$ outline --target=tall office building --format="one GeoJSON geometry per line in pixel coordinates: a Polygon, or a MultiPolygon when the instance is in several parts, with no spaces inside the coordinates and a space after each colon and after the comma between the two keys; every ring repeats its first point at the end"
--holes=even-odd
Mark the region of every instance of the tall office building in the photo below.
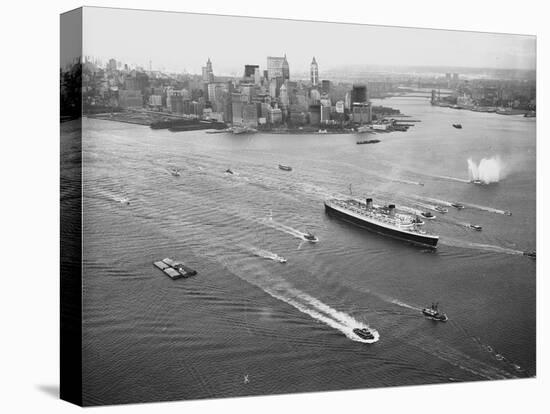
{"type": "Polygon", "coordinates": [[[354,84],[351,93],[351,104],[358,103],[364,103],[368,102],[367,87],[366,85],[362,84],[354,84]]]}
{"type": "Polygon", "coordinates": [[[261,83],[261,73],[259,67],[256,67],[254,71],[254,82],[256,85],[260,85],[261,83]]]}
{"type": "Polygon", "coordinates": [[[324,93],[329,94],[331,90],[331,84],[330,80],[322,80],[321,83],[321,88],[323,92],[324,93]]]}
{"type": "Polygon", "coordinates": [[[202,67],[202,79],[204,83],[209,83],[214,81],[214,77],[212,65],[210,58],[209,57],[205,67],[202,67]]]}
{"type": "Polygon", "coordinates": [[[283,62],[282,67],[283,80],[289,80],[290,76],[289,66],[285,53],[283,62]]]}
{"type": "Polygon", "coordinates": [[[279,97],[280,91],[280,89],[284,82],[282,77],[276,77],[274,78],[270,78],[269,89],[269,94],[272,98],[276,98],[279,97]]]}
{"type": "Polygon", "coordinates": [[[313,86],[317,86],[319,82],[318,64],[317,63],[315,57],[313,57],[313,59],[311,63],[310,70],[311,78],[311,82],[313,86]]]}
{"type": "MultiPolygon", "coordinates": [[[[270,80],[279,77],[284,79],[283,67],[286,60],[286,56],[284,57],[279,57],[267,56],[267,67],[268,77],[270,80]]],[[[288,73],[288,62],[286,63],[287,69],[287,75],[288,73]]]]}
{"type": "Polygon", "coordinates": [[[248,126],[253,127],[257,127],[258,123],[258,107],[256,103],[244,103],[242,107],[242,124],[248,126]]]}
{"type": "Polygon", "coordinates": [[[287,107],[289,106],[289,96],[288,94],[286,84],[285,86],[284,82],[280,88],[279,97],[280,97],[281,105],[286,108],[287,107]]]}
{"type": "Polygon", "coordinates": [[[117,69],[117,61],[115,59],[111,58],[108,63],[107,70],[114,71],[117,69]]]}
{"type": "Polygon", "coordinates": [[[259,69],[259,65],[247,65],[249,64],[245,65],[244,77],[247,78],[253,78],[255,74],[256,69],[260,70],[259,69]]]}
{"type": "Polygon", "coordinates": [[[243,104],[242,99],[240,93],[231,93],[231,101],[232,123],[235,125],[243,125],[243,104]]]}

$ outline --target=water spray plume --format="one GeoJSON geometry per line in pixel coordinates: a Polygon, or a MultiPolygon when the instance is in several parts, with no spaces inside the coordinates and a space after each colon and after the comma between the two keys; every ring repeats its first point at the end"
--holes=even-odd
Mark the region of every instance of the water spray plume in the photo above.
{"type": "Polygon", "coordinates": [[[467,161],[468,165],[468,169],[470,181],[479,181],[485,184],[496,183],[502,178],[502,174],[503,164],[498,156],[495,156],[491,158],[483,158],[477,165],[470,157],[467,161]]]}

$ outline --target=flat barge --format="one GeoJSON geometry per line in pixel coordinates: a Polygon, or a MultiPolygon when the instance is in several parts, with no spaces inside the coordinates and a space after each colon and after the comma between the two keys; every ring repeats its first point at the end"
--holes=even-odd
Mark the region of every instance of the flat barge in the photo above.
{"type": "Polygon", "coordinates": [[[161,261],[154,262],[153,265],[162,271],[173,280],[176,280],[181,278],[185,278],[196,275],[197,271],[187,266],[182,262],[176,261],[169,258],[166,258],[161,261]]]}
{"type": "Polygon", "coordinates": [[[373,206],[372,198],[367,198],[365,203],[352,199],[347,200],[331,199],[325,201],[325,211],[329,214],[360,227],[376,233],[413,243],[414,244],[435,249],[439,240],[439,236],[430,234],[420,229],[414,216],[396,212],[395,205],[391,204],[386,207],[373,206]]]}

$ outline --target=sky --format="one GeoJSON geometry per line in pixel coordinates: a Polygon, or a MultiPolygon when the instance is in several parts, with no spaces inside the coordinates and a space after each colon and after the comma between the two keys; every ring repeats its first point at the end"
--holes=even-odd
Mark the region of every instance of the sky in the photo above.
{"type": "Polygon", "coordinates": [[[244,64],[259,64],[262,70],[266,69],[266,56],[287,56],[291,72],[307,73],[314,55],[321,70],[353,65],[416,66],[436,66],[534,70],[536,66],[536,40],[535,36],[392,27],[240,17],[86,7],[83,14],[83,55],[101,58],[104,62],[111,57],[129,64],[135,64],[148,68],[151,59],[153,69],[200,74],[206,60],[211,58],[215,75],[242,75],[244,64]]]}

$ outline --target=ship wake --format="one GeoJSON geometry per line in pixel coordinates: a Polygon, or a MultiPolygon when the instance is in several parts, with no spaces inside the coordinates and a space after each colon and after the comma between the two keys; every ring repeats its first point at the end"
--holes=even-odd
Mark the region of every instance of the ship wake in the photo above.
{"type": "Polygon", "coordinates": [[[276,221],[270,216],[266,218],[259,219],[258,222],[267,226],[274,229],[290,235],[303,241],[307,241],[308,240],[304,237],[308,234],[296,229],[295,229],[282,223],[276,221]]]}
{"type": "Polygon", "coordinates": [[[446,238],[440,241],[440,244],[448,245],[449,246],[470,249],[474,249],[497,253],[500,253],[512,255],[523,255],[524,251],[504,247],[493,245],[478,243],[470,242],[446,237],[446,238]]]}
{"type": "MultiPolygon", "coordinates": [[[[507,215],[511,215],[510,211],[471,203],[461,202],[461,204],[467,207],[479,210],[498,214],[507,215]]],[[[418,200],[422,200],[427,202],[431,202],[436,204],[452,207],[452,202],[424,196],[412,195],[412,194],[408,196],[418,200]]]]}
{"type": "Polygon", "coordinates": [[[257,268],[252,272],[242,272],[246,267],[245,263],[241,264],[234,260],[223,262],[227,269],[242,279],[258,287],[271,296],[290,305],[301,312],[318,321],[342,333],[348,338],[356,342],[369,343],[373,343],[378,341],[380,337],[379,333],[364,322],[359,321],[350,315],[335,309],[316,298],[296,288],[282,278],[267,272],[267,271],[257,268]],[[366,340],[359,337],[352,331],[357,328],[367,328],[372,334],[375,339],[366,340]]]}
{"type": "Polygon", "coordinates": [[[287,262],[285,258],[267,250],[252,246],[248,245],[242,245],[242,247],[253,255],[259,257],[275,261],[281,263],[287,262]]]}

